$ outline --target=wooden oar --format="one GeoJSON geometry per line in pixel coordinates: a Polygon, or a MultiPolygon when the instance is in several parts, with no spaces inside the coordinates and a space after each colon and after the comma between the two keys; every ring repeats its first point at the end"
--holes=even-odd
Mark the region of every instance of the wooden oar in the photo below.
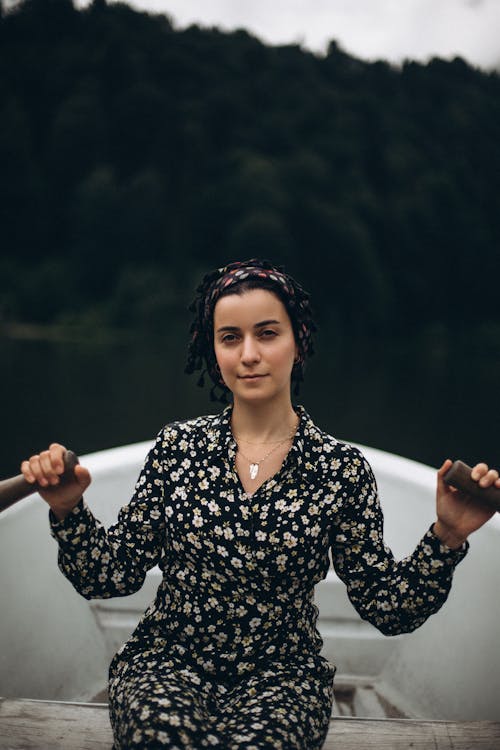
{"type": "MultiPolygon", "coordinates": [[[[47,487],[41,488],[37,483],[31,484],[25,480],[24,476],[21,474],[14,477],[0,481],[0,512],[4,510],[27,496],[47,487]]],[[[67,450],[64,456],[65,471],[60,478],[62,483],[66,482],[74,478],[73,470],[79,462],[77,455],[73,451],[67,450]]]]}
{"type": "MultiPolygon", "coordinates": [[[[487,488],[481,487],[478,483],[471,479],[471,467],[458,459],[453,464],[444,477],[444,481],[462,491],[471,495],[500,512],[500,488],[493,486],[487,488]]],[[[40,489],[37,483],[31,484],[27,482],[21,474],[0,482],[0,512],[22,499],[40,489]]],[[[77,455],[73,451],[67,450],[64,457],[65,471],[61,477],[62,482],[72,478],[74,467],[79,463],[77,455]]]]}
{"type": "Polygon", "coordinates": [[[500,489],[494,485],[484,488],[471,478],[471,467],[458,459],[452,465],[443,478],[446,483],[472,496],[488,505],[500,513],[500,489]]]}

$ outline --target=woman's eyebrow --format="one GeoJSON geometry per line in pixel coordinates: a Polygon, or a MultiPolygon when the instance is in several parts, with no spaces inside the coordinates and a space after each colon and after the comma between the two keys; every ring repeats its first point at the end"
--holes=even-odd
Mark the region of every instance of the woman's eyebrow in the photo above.
{"type": "Polygon", "coordinates": [[[257,328],[269,325],[276,324],[280,324],[279,320],[272,319],[268,319],[255,324],[253,328],[257,328]]]}
{"type": "Polygon", "coordinates": [[[223,326],[217,329],[217,333],[227,331],[235,332],[239,330],[239,328],[235,326],[223,326]]]}
{"type": "MultiPolygon", "coordinates": [[[[254,328],[258,328],[274,324],[281,324],[279,320],[272,319],[268,319],[254,324],[254,328]]],[[[227,331],[235,332],[241,330],[236,326],[223,326],[217,329],[217,333],[227,331]]]]}

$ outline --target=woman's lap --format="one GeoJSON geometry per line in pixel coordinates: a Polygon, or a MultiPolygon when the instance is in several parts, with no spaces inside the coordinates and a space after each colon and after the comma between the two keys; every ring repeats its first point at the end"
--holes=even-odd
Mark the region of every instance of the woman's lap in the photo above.
{"type": "Polygon", "coordinates": [[[188,667],[170,662],[145,663],[136,657],[113,672],[109,683],[110,712],[115,738],[115,748],[158,748],[167,747],[171,750],[198,750],[215,747],[226,750],[262,750],[267,747],[276,750],[320,750],[328,729],[333,695],[332,680],[327,680],[296,664],[290,666],[273,663],[265,669],[242,678],[235,683],[219,683],[204,677],[188,667]]]}
{"type": "Polygon", "coordinates": [[[333,694],[332,682],[328,683],[300,668],[292,668],[276,664],[269,668],[254,674],[234,687],[227,697],[225,706],[221,707],[221,714],[224,718],[227,738],[233,740],[234,744],[228,743],[227,747],[231,749],[259,750],[266,747],[278,750],[315,750],[321,747],[325,739],[329,724],[333,694]]]}

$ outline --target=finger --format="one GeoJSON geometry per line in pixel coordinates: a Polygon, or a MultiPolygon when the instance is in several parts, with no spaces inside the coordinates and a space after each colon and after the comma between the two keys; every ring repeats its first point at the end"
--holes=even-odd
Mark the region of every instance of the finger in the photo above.
{"type": "Polygon", "coordinates": [[[477,463],[472,469],[471,474],[471,478],[475,481],[479,481],[483,475],[485,475],[488,471],[488,466],[484,463],[477,463]]]}
{"type": "Polygon", "coordinates": [[[494,469],[490,469],[487,474],[483,475],[479,481],[480,487],[488,487],[495,483],[495,482],[499,477],[498,471],[494,469]]]}
{"type": "Polygon", "coordinates": [[[31,473],[35,477],[35,481],[41,486],[48,486],[48,482],[44,475],[43,471],[40,464],[40,457],[37,453],[29,459],[29,464],[31,473]]]}
{"type": "Polygon", "coordinates": [[[446,459],[441,466],[438,471],[438,478],[442,478],[451,467],[453,463],[451,459],[446,459]]]}
{"type": "Polygon", "coordinates": [[[26,481],[31,484],[36,482],[36,478],[33,472],[31,471],[30,462],[29,460],[24,460],[21,465],[21,471],[26,481]]]}
{"type": "Polygon", "coordinates": [[[52,464],[51,455],[49,450],[40,453],[39,459],[40,461],[40,466],[43,473],[49,484],[54,485],[59,483],[59,479],[55,470],[52,464]]]}
{"type": "Polygon", "coordinates": [[[49,451],[53,468],[56,474],[59,475],[63,474],[65,470],[64,457],[66,452],[66,448],[62,445],[57,443],[52,443],[49,447],[49,451]]]}

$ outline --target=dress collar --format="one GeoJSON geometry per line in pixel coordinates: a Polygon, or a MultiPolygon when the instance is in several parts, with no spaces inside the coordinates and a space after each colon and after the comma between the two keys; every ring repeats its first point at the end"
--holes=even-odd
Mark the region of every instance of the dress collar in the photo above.
{"type": "MultiPolygon", "coordinates": [[[[231,430],[231,421],[233,405],[229,404],[221,413],[215,416],[211,426],[206,432],[208,443],[208,449],[217,454],[224,454],[233,459],[237,449],[237,445],[231,430]]],[[[302,463],[305,446],[311,438],[319,438],[320,432],[302,405],[292,405],[299,418],[299,422],[291,448],[284,463],[295,462],[298,466],[302,463]]]]}

